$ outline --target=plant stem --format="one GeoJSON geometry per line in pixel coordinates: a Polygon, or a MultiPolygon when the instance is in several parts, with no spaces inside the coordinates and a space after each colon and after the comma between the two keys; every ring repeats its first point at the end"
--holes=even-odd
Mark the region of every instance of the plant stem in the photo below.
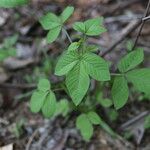
{"type": "MultiPolygon", "coordinates": [[[[142,22],[136,37],[133,48],[131,49],[134,50],[138,42],[140,36],[143,28],[145,24],[145,21],[147,21],[142,19],[142,22]]],[[[147,7],[144,14],[143,18],[146,18],[149,12],[150,6],[150,0],[149,0],[147,6],[147,7]]]]}
{"type": "Polygon", "coordinates": [[[67,31],[64,27],[63,30],[68,39],[71,44],[72,42],[72,40],[67,31]]]}
{"type": "Polygon", "coordinates": [[[111,73],[112,76],[121,76],[123,74],[115,73],[111,73]]]}

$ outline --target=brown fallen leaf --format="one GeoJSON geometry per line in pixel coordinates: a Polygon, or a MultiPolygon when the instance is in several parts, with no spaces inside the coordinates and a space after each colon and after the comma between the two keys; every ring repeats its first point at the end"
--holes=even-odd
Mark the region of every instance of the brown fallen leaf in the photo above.
{"type": "Polygon", "coordinates": [[[24,59],[19,59],[12,57],[8,57],[10,58],[5,59],[3,63],[4,68],[5,68],[9,70],[14,70],[23,68],[29,65],[34,63],[35,61],[36,60],[32,58],[24,59]]]}

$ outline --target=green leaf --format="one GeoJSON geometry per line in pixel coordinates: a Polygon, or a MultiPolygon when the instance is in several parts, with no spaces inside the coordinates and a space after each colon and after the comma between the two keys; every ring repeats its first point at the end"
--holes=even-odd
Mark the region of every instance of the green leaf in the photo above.
{"type": "Polygon", "coordinates": [[[47,42],[50,43],[54,42],[57,38],[59,35],[61,30],[61,26],[57,26],[59,27],[56,27],[50,30],[47,35],[47,42]]]}
{"type": "Polygon", "coordinates": [[[39,21],[44,29],[47,30],[55,28],[61,25],[60,22],[59,16],[58,18],[55,14],[51,13],[49,13],[47,14],[46,15],[41,17],[39,21]]]}
{"type": "Polygon", "coordinates": [[[63,23],[71,16],[74,10],[74,7],[69,6],[65,8],[65,9],[60,16],[61,19],[63,23]]]}
{"type": "Polygon", "coordinates": [[[85,33],[86,32],[86,28],[84,23],[82,22],[75,22],[73,25],[73,29],[80,32],[85,33]]]}
{"type": "Polygon", "coordinates": [[[56,108],[56,99],[55,94],[51,91],[46,97],[46,98],[42,107],[42,112],[45,117],[48,118],[52,117],[54,115],[56,108]]]}
{"type": "Polygon", "coordinates": [[[128,87],[126,79],[122,76],[120,77],[115,77],[114,84],[113,82],[112,92],[111,90],[114,105],[116,109],[119,109],[125,105],[128,99],[129,94],[128,87]]]}
{"type": "Polygon", "coordinates": [[[69,110],[69,105],[68,100],[64,99],[60,100],[57,104],[56,115],[62,114],[64,117],[67,115],[70,109],[69,110]]]}
{"type": "Polygon", "coordinates": [[[118,68],[120,72],[126,72],[134,68],[142,62],[144,58],[144,54],[142,49],[139,49],[135,50],[131,52],[121,59],[121,60],[118,65],[118,68]]]}
{"type": "Polygon", "coordinates": [[[150,127],[150,115],[148,115],[145,119],[144,123],[144,127],[145,129],[149,129],[150,127]]]}
{"type": "Polygon", "coordinates": [[[93,78],[96,80],[101,81],[106,81],[110,80],[110,76],[108,63],[103,59],[99,56],[95,54],[91,53],[85,53],[83,57],[83,60],[85,67],[86,72],[93,78]]]}
{"type": "Polygon", "coordinates": [[[70,44],[67,50],[68,51],[70,52],[73,51],[77,50],[79,48],[80,44],[79,42],[74,42],[70,44]]]}
{"type": "Polygon", "coordinates": [[[76,64],[72,70],[67,74],[66,79],[66,84],[71,97],[75,105],[77,105],[81,102],[87,91],[89,87],[90,80],[88,74],[86,73],[83,65],[82,62],[78,62],[80,63],[76,64]]]}
{"type": "Polygon", "coordinates": [[[30,107],[31,111],[35,113],[39,112],[42,107],[44,103],[44,101],[46,97],[47,93],[45,92],[39,91],[35,91],[32,95],[30,103],[30,107]]]}
{"type": "Polygon", "coordinates": [[[41,91],[45,92],[49,90],[50,90],[50,84],[49,80],[45,79],[40,79],[37,87],[38,87],[38,90],[41,91]]]}
{"type": "Polygon", "coordinates": [[[97,113],[92,111],[90,112],[88,112],[87,115],[89,119],[92,124],[96,125],[100,124],[101,120],[101,119],[97,113]]]}
{"type": "Polygon", "coordinates": [[[67,74],[77,63],[78,61],[78,56],[77,52],[66,52],[63,54],[62,55],[59,59],[55,69],[55,75],[58,75],[59,76],[67,74]]]}
{"type": "Polygon", "coordinates": [[[141,69],[137,69],[130,71],[127,73],[126,72],[126,77],[129,82],[131,82],[138,91],[143,92],[147,94],[150,92],[150,69],[148,68],[145,68],[141,69]]]}
{"type": "Polygon", "coordinates": [[[14,7],[26,4],[30,1],[28,0],[0,0],[0,7],[8,8],[13,7],[14,7]]]}
{"type": "Polygon", "coordinates": [[[79,129],[81,133],[81,134],[86,141],[90,141],[88,140],[92,137],[93,133],[93,127],[91,123],[85,114],[81,114],[81,115],[77,117],[76,124],[77,129],[79,129]]]}
{"type": "Polygon", "coordinates": [[[86,35],[92,36],[96,36],[101,34],[102,33],[108,31],[102,26],[103,18],[93,18],[95,19],[90,19],[84,22],[86,30],[86,35]]]}
{"type": "Polygon", "coordinates": [[[98,51],[100,47],[96,45],[89,45],[86,47],[86,51],[89,52],[94,52],[98,51]]]}
{"type": "Polygon", "coordinates": [[[113,103],[112,102],[110,99],[106,98],[107,99],[100,99],[99,101],[102,106],[107,108],[111,106],[112,106],[113,103]]]}

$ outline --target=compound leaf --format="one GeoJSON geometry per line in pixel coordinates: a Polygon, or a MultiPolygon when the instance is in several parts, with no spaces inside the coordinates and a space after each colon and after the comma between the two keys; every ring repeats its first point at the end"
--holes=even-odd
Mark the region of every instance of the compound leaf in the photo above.
{"type": "Polygon", "coordinates": [[[74,10],[74,7],[68,6],[68,8],[67,6],[61,14],[60,17],[63,23],[71,16],[74,10]]]}
{"type": "Polygon", "coordinates": [[[81,133],[81,134],[86,141],[90,141],[89,140],[93,134],[93,127],[91,123],[87,117],[86,114],[81,114],[81,115],[77,117],[76,124],[77,129],[79,129],[81,133]]]}
{"type": "Polygon", "coordinates": [[[59,35],[61,30],[61,26],[57,26],[59,27],[56,27],[50,30],[47,35],[47,42],[50,43],[54,42],[57,38],[59,35]]]}
{"type": "Polygon", "coordinates": [[[54,115],[56,108],[56,99],[55,94],[51,91],[51,92],[47,94],[49,95],[47,95],[43,105],[42,108],[42,112],[45,117],[48,118],[52,117],[54,115]]]}
{"type": "Polygon", "coordinates": [[[55,70],[55,74],[59,76],[67,74],[77,63],[78,61],[78,54],[75,52],[66,52],[63,54],[62,55],[59,59],[56,66],[55,70]]]}
{"type": "Polygon", "coordinates": [[[119,109],[125,105],[128,99],[129,94],[128,87],[126,79],[122,76],[120,77],[115,77],[114,84],[113,82],[112,92],[111,90],[114,105],[116,109],[119,109]]]}
{"type": "Polygon", "coordinates": [[[118,68],[120,72],[126,72],[132,69],[138,65],[142,62],[144,58],[144,54],[142,49],[138,49],[136,50],[135,50],[131,52],[121,59],[121,60],[118,64],[118,68]]]}
{"type": "Polygon", "coordinates": [[[138,91],[143,92],[147,94],[150,92],[150,69],[148,68],[144,68],[142,69],[137,69],[130,71],[126,73],[126,77],[129,82],[131,82],[138,91]]]}
{"type": "Polygon", "coordinates": [[[30,103],[30,107],[31,111],[35,113],[39,112],[42,107],[44,103],[44,101],[46,97],[47,93],[42,91],[35,91],[32,95],[30,103]]]}
{"type": "Polygon", "coordinates": [[[78,105],[81,101],[85,95],[89,87],[90,80],[88,74],[86,73],[83,65],[82,62],[79,62],[79,63],[75,65],[73,69],[67,74],[66,79],[66,84],[71,97],[75,105],[78,105]]]}
{"type": "Polygon", "coordinates": [[[97,54],[89,53],[85,53],[83,57],[83,60],[85,67],[86,72],[93,78],[96,80],[101,81],[105,81],[110,80],[109,66],[107,62],[99,56],[95,55],[97,54]]]}
{"type": "Polygon", "coordinates": [[[95,19],[90,19],[84,22],[86,29],[86,35],[93,36],[100,35],[102,33],[108,31],[102,26],[103,18],[93,18],[95,19]]]}

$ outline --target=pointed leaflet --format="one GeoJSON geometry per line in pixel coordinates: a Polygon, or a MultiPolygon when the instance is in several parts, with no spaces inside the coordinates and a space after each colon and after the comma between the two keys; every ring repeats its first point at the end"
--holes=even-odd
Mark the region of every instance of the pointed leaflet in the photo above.
{"type": "Polygon", "coordinates": [[[64,11],[61,13],[60,17],[63,23],[71,16],[74,10],[74,7],[69,6],[67,7],[66,7],[64,11]]]}
{"type": "Polygon", "coordinates": [[[77,63],[78,61],[78,56],[77,52],[66,52],[63,54],[62,55],[59,59],[56,66],[55,70],[55,74],[59,76],[67,74],[77,63]]]}
{"type": "Polygon", "coordinates": [[[86,53],[85,55],[84,53],[83,60],[85,67],[86,72],[93,78],[99,81],[105,81],[110,80],[110,76],[108,63],[103,59],[99,56],[95,55],[97,54],[90,53],[86,53]]]}
{"type": "Polygon", "coordinates": [[[138,65],[142,62],[144,58],[144,54],[142,49],[138,49],[136,50],[135,50],[131,52],[121,59],[121,60],[118,65],[118,68],[120,72],[126,72],[132,69],[138,65]]]}
{"type": "Polygon", "coordinates": [[[129,94],[128,87],[126,79],[122,76],[118,77],[115,77],[114,84],[113,82],[112,92],[111,90],[114,105],[116,109],[119,109],[125,105],[128,99],[129,94]]]}
{"type": "Polygon", "coordinates": [[[59,35],[61,30],[61,26],[59,26],[57,27],[52,29],[48,32],[47,37],[47,42],[50,43],[54,42],[57,38],[59,35]]]}
{"type": "Polygon", "coordinates": [[[100,124],[101,120],[101,119],[96,112],[90,111],[92,112],[88,112],[87,115],[87,116],[92,124],[96,125],[100,124]]]}
{"type": "Polygon", "coordinates": [[[81,133],[81,134],[86,141],[90,141],[89,140],[93,134],[93,127],[91,123],[85,114],[81,114],[81,115],[77,117],[76,121],[76,125],[77,129],[79,129],[81,133]]]}
{"type": "Polygon", "coordinates": [[[102,33],[108,31],[102,26],[103,18],[93,18],[95,19],[90,19],[84,22],[86,30],[86,35],[92,36],[96,35],[94,36],[99,35],[102,33]]]}
{"type": "Polygon", "coordinates": [[[52,117],[55,112],[56,108],[56,101],[55,94],[51,91],[51,92],[47,94],[49,95],[47,95],[43,105],[42,108],[42,112],[44,116],[48,118],[52,117]]]}
{"type": "Polygon", "coordinates": [[[44,101],[46,97],[47,93],[45,92],[39,91],[35,91],[32,96],[31,98],[30,105],[31,111],[35,113],[39,112],[42,107],[44,103],[44,101]]]}
{"type": "Polygon", "coordinates": [[[0,0],[0,7],[9,8],[10,7],[14,7],[26,4],[30,1],[28,0],[0,0]]]}
{"type": "Polygon", "coordinates": [[[84,23],[82,22],[75,22],[73,25],[73,29],[80,32],[85,33],[86,32],[86,28],[84,23]]]}
{"type": "Polygon", "coordinates": [[[88,74],[86,73],[82,62],[80,62],[74,66],[74,68],[67,74],[66,79],[66,84],[71,97],[75,105],[77,105],[81,102],[87,91],[89,87],[90,80],[88,74]]]}
{"type": "Polygon", "coordinates": [[[80,45],[80,43],[78,42],[74,42],[70,44],[67,50],[67,51],[71,52],[69,51],[74,51],[78,49],[80,45]]]}
{"type": "Polygon", "coordinates": [[[38,87],[38,90],[41,91],[45,92],[49,90],[50,90],[50,84],[49,80],[45,79],[40,79],[37,87],[38,87]]]}
{"type": "Polygon", "coordinates": [[[126,76],[127,80],[133,84],[135,88],[141,92],[143,92],[147,94],[150,92],[150,70],[149,68],[145,68],[143,69],[137,69],[130,71],[127,73],[126,72],[126,76]]]}
{"type": "Polygon", "coordinates": [[[50,13],[46,14],[47,15],[41,17],[39,21],[44,29],[47,30],[55,28],[61,25],[60,23],[60,19],[54,14],[53,13],[50,13]]]}

